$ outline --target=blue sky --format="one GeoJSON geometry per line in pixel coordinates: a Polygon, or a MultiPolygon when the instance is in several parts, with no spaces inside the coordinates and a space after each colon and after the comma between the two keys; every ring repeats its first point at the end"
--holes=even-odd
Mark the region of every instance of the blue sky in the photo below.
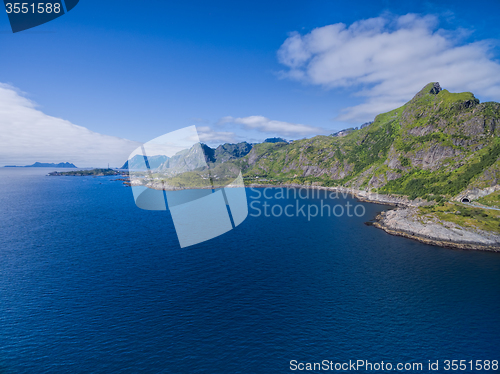
{"type": "Polygon", "coordinates": [[[498,77],[488,83],[484,75],[463,80],[468,71],[481,70],[493,76],[497,72],[500,2],[496,1],[335,1],[282,1],[210,2],[145,0],[140,2],[82,0],[70,13],[51,22],[13,35],[6,14],[0,17],[0,82],[37,105],[36,109],[47,115],[62,119],[97,133],[142,142],[171,131],[194,124],[201,127],[212,144],[230,139],[258,141],[270,136],[282,136],[293,139],[359,125],[374,115],[409,99],[409,88],[424,86],[430,78],[453,91],[473,90],[481,100],[500,100],[498,77]],[[417,61],[423,60],[407,71],[393,72],[403,65],[408,66],[408,56],[374,66],[372,61],[398,53],[411,43],[401,39],[407,34],[418,35],[421,30],[425,31],[417,61]],[[315,47],[319,43],[343,38],[340,31],[326,26],[343,23],[350,34],[341,47],[324,51],[315,47]],[[440,70],[433,71],[422,49],[426,48],[429,43],[429,54],[436,54],[440,70]],[[357,46],[364,61],[350,62],[349,46],[357,46]],[[379,40],[381,44],[373,54],[363,57],[363,53],[379,40]],[[394,37],[387,43],[380,39],[392,32],[394,37]],[[349,26],[356,22],[366,22],[356,29],[349,26]],[[455,69],[454,63],[462,59],[464,63],[455,69]],[[412,19],[400,17],[410,13],[415,14],[412,19]],[[308,131],[293,125],[310,126],[308,131]],[[362,31],[371,27],[370,36],[362,31]],[[400,92],[396,87],[409,87],[400,92]],[[313,34],[317,28],[325,32],[313,34]],[[375,18],[377,22],[362,21],[375,18]]]}

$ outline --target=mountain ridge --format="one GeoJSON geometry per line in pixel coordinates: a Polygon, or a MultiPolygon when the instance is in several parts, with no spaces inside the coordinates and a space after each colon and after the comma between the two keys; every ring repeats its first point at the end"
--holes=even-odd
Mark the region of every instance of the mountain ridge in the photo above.
{"type": "Polygon", "coordinates": [[[321,186],[344,186],[364,189],[379,188],[384,192],[405,195],[411,198],[435,196],[455,196],[467,188],[478,187],[486,188],[498,184],[500,180],[500,104],[493,102],[480,103],[471,92],[453,93],[441,88],[438,82],[430,82],[406,104],[386,113],[379,114],[371,124],[342,136],[317,136],[309,139],[297,140],[292,143],[256,144],[248,155],[235,162],[243,171],[248,182],[264,178],[276,180],[281,183],[305,184],[321,186]]]}
{"type": "Polygon", "coordinates": [[[252,144],[245,142],[234,144],[226,143],[213,149],[202,142],[169,158],[159,165],[150,162],[151,168],[160,171],[175,170],[176,175],[197,170],[208,165],[212,175],[225,175],[227,170],[242,170],[246,184],[271,181],[275,184],[333,187],[337,186],[369,191],[375,188],[383,193],[406,196],[411,200],[418,198],[437,201],[454,198],[468,190],[487,189],[500,184],[500,104],[493,102],[481,103],[471,92],[451,93],[440,86],[438,82],[431,82],[425,86],[409,101],[399,108],[377,115],[373,122],[345,131],[341,136],[337,133],[287,142],[280,138],[271,138],[262,143],[252,144]]]}
{"type": "MultiPolygon", "coordinates": [[[[238,143],[225,143],[213,148],[203,143],[198,143],[193,146],[197,149],[200,147],[204,154],[205,162],[214,164],[227,162],[233,160],[246,156],[251,150],[253,145],[245,141],[238,143]]],[[[185,160],[189,159],[189,153],[194,154],[191,150],[183,150],[170,157],[163,155],[148,156],[147,158],[150,169],[158,169],[163,170],[176,166],[180,159],[185,160]]],[[[136,155],[125,162],[121,169],[130,169],[141,170],[145,168],[145,161],[143,155],[136,155]]]]}
{"type": "Polygon", "coordinates": [[[230,157],[217,159],[215,150],[203,144],[198,144],[178,155],[185,167],[151,174],[148,178],[136,178],[135,183],[157,189],[212,188],[216,185],[224,186],[232,182],[242,170],[245,186],[315,187],[351,193],[360,200],[399,206],[396,210],[378,216],[374,225],[391,234],[405,236],[430,244],[459,248],[500,251],[500,138],[500,104],[495,102],[480,102],[471,92],[451,93],[436,82],[430,82],[403,106],[376,116],[373,122],[330,135],[322,135],[290,142],[277,141],[254,144],[237,155],[230,146],[230,157]]]}

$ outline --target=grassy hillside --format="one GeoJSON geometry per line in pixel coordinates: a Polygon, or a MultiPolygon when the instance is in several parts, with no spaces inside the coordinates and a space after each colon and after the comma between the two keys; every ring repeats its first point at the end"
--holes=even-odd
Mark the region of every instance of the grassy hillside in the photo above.
{"type": "Polygon", "coordinates": [[[342,185],[360,188],[379,188],[381,192],[406,195],[412,198],[421,197],[435,199],[454,196],[471,186],[488,187],[499,183],[500,173],[500,103],[479,103],[472,93],[452,93],[441,89],[437,83],[429,83],[416,96],[402,107],[377,116],[372,124],[359,130],[354,131],[343,137],[321,136],[287,143],[264,143],[255,145],[248,155],[233,162],[242,169],[246,180],[253,182],[261,180],[329,186],[342,185]]]}

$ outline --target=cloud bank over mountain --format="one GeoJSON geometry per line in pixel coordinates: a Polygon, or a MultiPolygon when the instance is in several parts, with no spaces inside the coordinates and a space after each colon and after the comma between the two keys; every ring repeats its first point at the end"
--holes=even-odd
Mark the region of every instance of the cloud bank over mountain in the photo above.
{"type": "Polygon", "coordinates": [[[286,136],[298,136],[313,135],[324,132],[325,130],[320,128],[308,125],[292,123],[278,120],[272,120],[266,117],[258,115],[236,118],[231,116],[227,116],[220,119],[218,123],[221,125],[229,123],[243,126],[246,130],[255,130],[263,133],[286,136]]]}
{"type": "Polygon", "coordinates": [[[198,134],[200,141],[209,144],[233,143],[238,142],[238,136],[234,132],[226,131],[216,131],[208,126],[196,126],[198,134]]]}
{"type": "Polygon", "coordinates": [[[0,166],[9,165],[25,165],[37,162],[70,162],[80,167],[95,166],[115,166],[122,165],[132,151],[142,143],[136,142],[116,137],[100,134],[83,127],[75,125],[68,121],[47,115],[36,108],[36,104],[28,99],[20,92],[12,86],[0,83],[0,145],[0,166]]]}
{"type": "Polygon", "coordinates": [[[294,32],[287,38],[278,51],[278,61],[288,68],[281,72],[282,76],[309,84],[319,85],[328,89],[335,88],[345,88],[355,91],[357,96],[364,98],[364,103],[347,108],[338,116],[337,120],[359,123],[372,119],[376,114],[399,107],[411,98],[427,82],[438,81],[451,91],[470,91],[490,100],[500,100],[500,64],[491,58],[490,52],[491,46],[488,41],[462,43],[466,30],[449,31],[438,28],[438,19],[433,16],[422,16],[414,14],[408,14],[400,17],[384,16],[358,21],[349,26],[339,23],[317,28],[305,35],[294,32]]]}

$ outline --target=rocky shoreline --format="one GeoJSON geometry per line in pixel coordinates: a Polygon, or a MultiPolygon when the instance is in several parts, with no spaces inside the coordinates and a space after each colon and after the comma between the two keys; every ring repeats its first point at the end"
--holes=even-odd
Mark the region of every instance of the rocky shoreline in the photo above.
{"type": "Polygon", "coordinates": [[[427,244],[451,248],[500,252],[500,235],[490,232],[477,229],[465,228],[451,222],[435,219],[423,219],[418,216],[417,207],[432,204],[426,201],[415,200],[413,201],[403,197],[373,194],[370,194],[364,191],[358,191],[353,194],[361,201],[372,202],[394,206],[396,208],[381,213],[375,217],[374,226],[392,235],[401,236],[419,241],[427,244]]]}
{"type": "Polygon", "coordinates": [[[375,227],[379,228],[392,235],[401,236],[419,241],[427,244],[459,249],[480,250],[500,252],[500,236],[492,233],[477,229],[473,230],[462,227],[451,222],[436,220],[425,221],[418,217],[416,208],[398,208],[380,213],[373,224],[375,227]]]}
{"type": "MultiPolygon", "coordinates": [[[[417,211],[418,207],[433,204],[425,200],[411,200],[402,196],[384,195],[363,190],[341,187],[308,186],[292,184],[250,184],[245,187],[254,188],[310,188],[341,193],[346,196],[350,195],[360,201],[392,206],[394,208],[376,215],[373,225],[389,234],[416,240],[427,244],[451,248],[500,252],[500,235],[477,229],[465,228],[450,222],[439,220],[424,220],[418,216],[417,211]]],[[[161,186],[152,184],[150,188],[162,189],[161,186]]]]}
{"type": "MultiPolygon", "coordinates": [[[[309,186],[306,188],[322,189],[350,194],[361,201],[393,206],[394,208],[381,213],[375,217],[374,226],[392,235],[404,237],[422,242],[426,244],[458,249],[477,250],[500,252],[500,235],[477,229],[465,228],[450,222],[439,220],[423,220],[417,216],[417,207],[433,204],[425,200],[411,200],[402,196],[383,195],[366,191],[342,187],[331,187],[309,186]]],[[[278,187],[275,185],[250,185],[247,187],[278,187]]],[[[305,188],[305,186],[297,185],[282,185],[281,187],[305,188]]]]}

